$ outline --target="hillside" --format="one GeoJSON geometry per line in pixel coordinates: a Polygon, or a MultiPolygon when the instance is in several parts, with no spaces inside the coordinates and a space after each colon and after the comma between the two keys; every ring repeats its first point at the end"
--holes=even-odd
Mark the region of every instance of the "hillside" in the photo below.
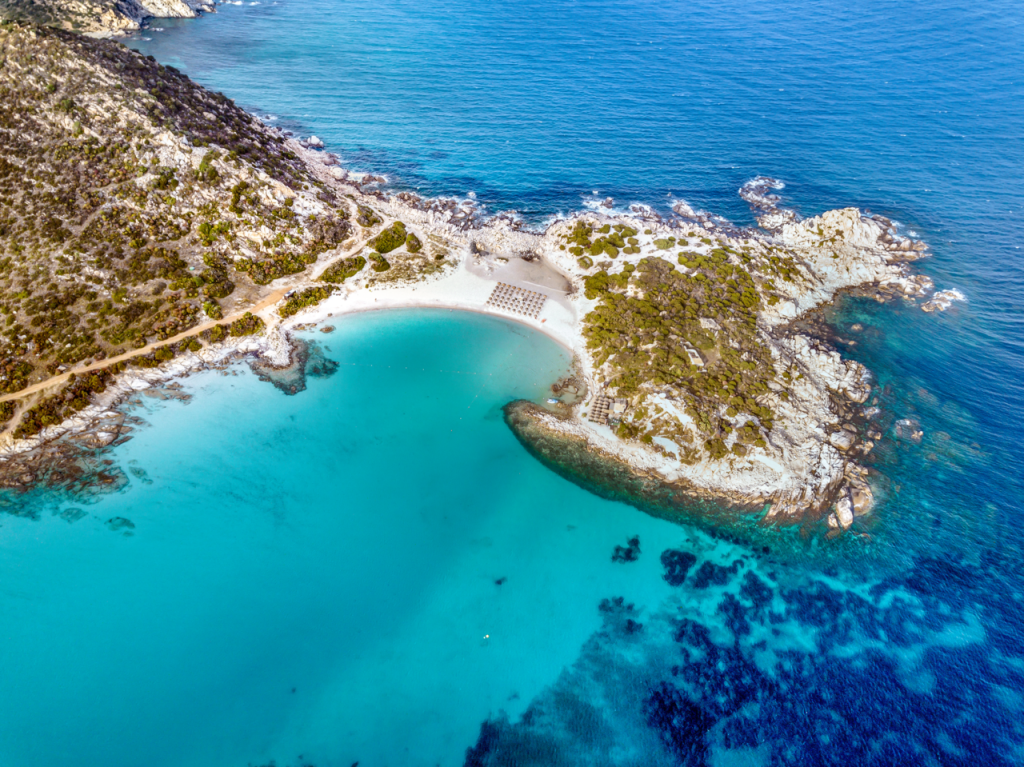
{"type": "Polygon", "coordinates": [[[286,147],[283,138],[218,94],[210,93],[173,70],[114,43],[35,26],[0,24],[0,393],[13,393],[69,367],[110,357],[166,339],[201,322],[252,304],[267,292],[261,287],[277,277],[301,272],[348,236],[347,208],[286,147]]]}

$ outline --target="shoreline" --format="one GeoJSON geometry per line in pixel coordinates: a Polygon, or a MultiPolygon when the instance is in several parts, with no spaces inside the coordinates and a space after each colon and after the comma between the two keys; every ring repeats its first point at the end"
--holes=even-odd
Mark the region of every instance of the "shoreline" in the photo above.
{"type": "MultiPolygon", "coordinates": [[[[165,209],[208,217],[180,251],[175,302],[196,321],[200,307],[210,317],[161,341],[153,329],[131,337],[137,348],[123,353],[124,341],[106,346],[111,356],[50,377],[0,398],[24,403],[4,433],[0,462],[96,426],[124,396],[245,354],[256,354],[272,369],[294,364],[293,329],[360,312],[405,309],[466,311],[508,320],[539,332],[569,352],[584,398],[564,404],[567,416],[533,414],[543,425],[618,459],[633,472],[744,504],[770,503],[767,519],[826,514],[831,527],[846,530],[872,507],[872,492],[859,461],[874,445],[856,426],[857,409],[871,409],[871,372],[794,323],[847,290],[871,288],[879,301],[900,297],[940,312],[953,300],[908,265],[927,254],[927,246],[904,235],[891,220],[847,207],[804,220],[778,205],[780,182],[759,176],[738,191],[749,204],[761,229],[742,228],[678,201],[666,216],[638,204],[625,213],[607,204],[552,218],[543,230],[528,229],[510,213],[481,218],[474,199],[428,198],[376,188],[381,179],[348,172],[318,141],[292,138],[225,100],[211,108],[208,94],[175,72],[167,74],[134,52],[127,57],[156,76],[169,77],[196,111],[194,127],[173,130],[157,122],[133,150],[139,172],[123,186],[140,195],[139,214],[156,215],[165,209]],[[247,144],[264,147],[252,162],[218,144],[226,131],[207,107],[251,131],[247,144]],[[71,375],[102,370],[99,384],[71,384],[71,375]],[[203,287],[226,285],[224,312],[203,287]],[[33,415],[20,440],[12,435],[30,407],[33,415]],[[202,127],[198,148],[188,136],[202,127]]],[[[124,119],[150,120],[123,105],[124,119]]],[[[92,281],[91,272],[71,282],[92,281]]]]}

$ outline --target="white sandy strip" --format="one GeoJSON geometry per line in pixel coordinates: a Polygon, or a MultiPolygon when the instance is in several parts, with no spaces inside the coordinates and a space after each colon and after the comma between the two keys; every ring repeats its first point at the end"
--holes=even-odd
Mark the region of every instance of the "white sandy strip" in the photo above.
{"type": "MultiPolygon", "coordinates": [[[[502,281],[544,294],[549,296],[536,319],[485,304],[499,280],[487,278],[471,272],[463,260],[452,273],[429,281],[393,286],[361,287],[343,285],[340,291],[317,305],[301,312],[281,323],[281,327],[286,330],[298,324],[318,323],[356,312],[416,307],[478,312],[517,322],[544,334],[572,353],[576,352],[581,338],[574,309],[559,291],[507,278],[502,281]]],[[[267,313],[271,322],[276,316],[276,308],[267,313]]]]}

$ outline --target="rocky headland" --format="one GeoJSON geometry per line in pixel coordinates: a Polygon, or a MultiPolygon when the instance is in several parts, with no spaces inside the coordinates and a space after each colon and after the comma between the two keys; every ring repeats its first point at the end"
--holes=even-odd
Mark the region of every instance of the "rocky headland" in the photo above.
{"type": "Polygon", "coordinates": [[[148,18],[194,18],[204,12],[215,12],[214,0],[0,0],[0,19],[40,24],[99,37],[123,35],[141,29],[148,18]]]}
{"type": "Polygon", "coordinates": [[[84,477],[109,475],[91,452],[129,437],[117,403],[186,374],[249,355],[258,373],[288,393],[301,391],[303,370],[313,358],[316,375],[330,373],[331,363],[291,334],[352,312],[410,305],[494,313],[544,332],[573,352],[576,377],[552,407],[513,404],[514,429],[552,454],[559,444],[581,446],[652,484],[768,510],[768,518],[782,520],[813,514],[844,530],[872,507],[871,483],[860,461],[873,447],[861,416],[871,405],[871,372],[840,354],[806,325],[808,315],[853,288],[884,300],[924,301],[924,309],[945,309],[952,299],[908,266],[928,251],[887,219],[847,207],[804,220],[778,206],[778,181],[757,178],[739,191],[756,212],[759,228],[740,228],[680,203],[662,214],[642,205],[617,211],[613,201],[532,231],[511,215],[485,217],[472,199],[424,199],[408,192],[386,193],[379,178],[351,172],[316,139],[298,140],[273,129],[175,71],[114,43],[27,24],[0,25],[0,265],[0,419],[0,482],[22,488],[49,476],[80,486],[84,477]]]}

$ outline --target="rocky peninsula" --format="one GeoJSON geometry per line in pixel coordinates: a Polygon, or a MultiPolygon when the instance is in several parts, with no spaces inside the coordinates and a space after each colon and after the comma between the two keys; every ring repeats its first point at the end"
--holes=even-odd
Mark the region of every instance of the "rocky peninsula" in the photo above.
{"type": "Polygon", "coordinates": [[[108,37],[122,35],[141,29],[148,18],[195,18],[203,12],[215,12],[214,0],[0,0],[0,19],[39,24],[99,37],[108,37]]]}
{"type": "MultiPolygon", "coordinates": [[[[293,330],[359,311],[411,306],[469,310],[505,317],[542,331],[573,352],[573,394],[547,409],[520,403],[518,415],[551,436],[583,444],[636,472],[694,494],[769,507],[768,518],[786,519],[812,513],[843,530],[872,506],[872,490],[859,460],[873,447],[868,432],[854,423],[871,395],[870,373],[795,324],[845,290],[860,289],[879,299],[928,300],[932,282],[908,268],[927,248],[901,234],[891,221],[847,207],[804,220],[779,207],[773,179],[756,179],[739,191],[757,213],[759,228],[739,228],[681,203],[663,214],[638,204],[619,211],[613,201],[531,231],[510,215],[484,217],[473,200],[423,199],[409,192],[384,192],[380,178],[351,172],[316,139],[298,140],[272,128],[172,69],[111,42],[16,22],[0,25],[0,320],[1,481],[18,488],[52,475],[84,476],[57,464],[128,437],[124,417],[113,407],[130,394],[245,354],[260,357],[262,370],[294,363],[293,330]]],[[[941,292],[924,305],[942,311],[953,299],[941,292]]]]}

